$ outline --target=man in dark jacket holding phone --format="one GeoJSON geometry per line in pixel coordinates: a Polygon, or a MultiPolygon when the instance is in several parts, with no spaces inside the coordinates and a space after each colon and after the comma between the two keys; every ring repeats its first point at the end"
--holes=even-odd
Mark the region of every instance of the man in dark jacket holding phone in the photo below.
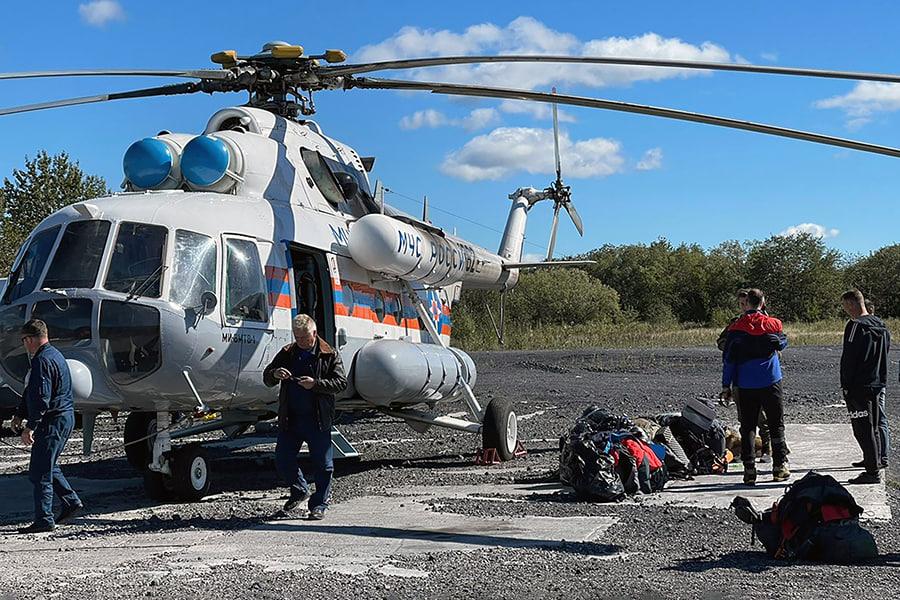
{"type": "Polygon", "coordinates": [[[843,395],[849,414],[854,435],[863,452],[863,464],[865,471],[847,482],[853,484],[866,484],[879,483],[881,479],[879,468],[887,457],[883,455],[879,437],[876,433],[879,419],[879,396],[886,388],[890,334],[882,319],[868,313],[863,294],[858,290],[849,290],[842,295],[842,306],[851,318],[845,328],[840,368],[840,381],[843,395]]]}
{"type": "Polygon", "coordinates": [[[276,470],[290,487],[290,496],[284,507],[284,512],[289,514],[297,509],[303,501],[308,501],[310,520],[323,520],[327,509],[333,472],[333,449],[331,439],[336,394],[344,390],[348,384],[339,353],[318,336],[315,322],[308,315],[302,314],[293,319],[292,328],[295,342],[283,348],[266,368],[263,374],[265,384],[270,387],[280,383],[279,406],[279,430],[275,454],[276,470]],[[308,482],[298,465],[297,454],[305,441],[307,443],[314,470],[315,493],[311,493],[308,482]]]}

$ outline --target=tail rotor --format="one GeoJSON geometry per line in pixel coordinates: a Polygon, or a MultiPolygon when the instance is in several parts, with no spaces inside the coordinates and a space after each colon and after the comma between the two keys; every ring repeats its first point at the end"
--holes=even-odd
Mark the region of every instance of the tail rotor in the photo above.
{"type": "MultiPolygon", "coordinates": [[[[557,236],[560,209],[564,207],[580,236],[584,235],[583,222],[572,201],[570,186],[564,185],[561,175],[558,114],[557,104],[553,103],[552,109],[556,179],[545,191],[545,197],[554,201],[554,211],[550,238],[546,260],[551,261],[553,257],[557,236]]],[[[556,94],[555,86],[551,93],[556,94]]]]}

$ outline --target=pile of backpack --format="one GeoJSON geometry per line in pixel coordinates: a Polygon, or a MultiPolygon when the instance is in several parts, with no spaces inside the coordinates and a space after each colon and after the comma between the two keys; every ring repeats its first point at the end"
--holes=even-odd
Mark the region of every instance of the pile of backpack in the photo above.
{"type": "Polygon", "coordinates": [[[651,442],[643,431],[626,417],[613,415],[598,406],[592,406],[585,410],[568,433],[560,438],[560,480],[574,489],[579,498],[594,501],[606,502],[623,500],[627,495],[646,494],[661,491],[669,479],[665,461],[666,449],[662,445],[651,442]]]}
{"type": "Polygon", "coordinates": [[[568,433],[560,438],[560,482],[572,487],[580,498],[604,502],[621,500],[628,495],[661,491],[670,478],[690,479],[693,475],[725,473],[733,456],[726,448],[725,428],[715,415],[715,409],[703,401],[689,400],[681,412],[660,414],[650,418],[640,418],[633,421],[627,417],[611,414],[601,407],[592,406],[585,410],[568,433]]]}
{"type": "Polygon", "coordinates": [[[726,434],[724,424],[716,418],[715,409],[704,401],[691,399],[687,401],[683,410],[679,413],[663,413],[649,420],[660,428],[652,435],[653,441],[663,444],[670,449],[677,463],[673,461],[669,467],[671,475],[688,478],[694,475],[721,474],[727,472],[728,464],[734,459],[733,455],[726,447],[726,434]]]}
{"type": "Polygon", "coordinates": [[[747,499],[739,496],[734,498],[732,505],[739,519],[752,526],[753,538],[761,541],[769,556],[779,559],[808,560],[831,563],[852,563],[877,557],[877,547],[872,534],[860,526],[859,518],[863,511],[849,492],[831,476],[812,471],[789,487],[785,494],[769,509],[761,513],[757,512],[747,499]]]}

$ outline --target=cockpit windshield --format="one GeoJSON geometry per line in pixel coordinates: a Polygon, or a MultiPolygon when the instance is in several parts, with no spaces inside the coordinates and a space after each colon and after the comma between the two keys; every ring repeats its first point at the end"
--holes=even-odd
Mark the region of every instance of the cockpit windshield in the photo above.
{"type": "Polygon", "coordinates": [[[106,246],[110,225],[109,221],[87,220],[68,223],[43,283],[41,287],[53,289],[76,288],[94,288],[103,252],[106,246]]]}
{"type": "Polygon", "coordinates": [[[10,276],[4,298],[4,303],[10,303],[34,291],[40,276],[46,264],[60,228],[58,225],[38,233],[33,237],[26,251],[17,268],[10,276]]]}
{"type": "Polygon", "coordinates": [[[173,264],[171,291],[171,300],[176,303],[186,308],[198,308],[202,305],[201,296],[205,291],[216,293],[216,277],[217,259],[215,242],[211,237],[186,230],[177,230],[175,236],[175,252],[173,264]]]}
{"type": "Polygon", "coordinates": [[[162,278],[158,276],[162,268],[168,231],[165,227],[139,223],[124,222],[120,225],[104,286],[107,290],[131,293],[140,288],[140,295],[157,299],[160,295],[162,278]]]}

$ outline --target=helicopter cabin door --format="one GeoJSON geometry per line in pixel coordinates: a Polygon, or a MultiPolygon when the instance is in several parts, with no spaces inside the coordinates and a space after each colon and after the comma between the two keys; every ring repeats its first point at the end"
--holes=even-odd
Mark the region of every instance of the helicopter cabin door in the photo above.
{"type": "Polygon", "coordinates": [[[313,318],[317,325],[318,335],[335,348],[335,325],[332,286],[328,263],[324,252],[291,244],[289,251],[294,284],[295,306],[295,314],[307,314],[313,318]]]}
{"type": "MultiPolygon", "coordinates": [[[[275,326],[273,322],[279,312],[277,306],[272,305],[269,282],[267,278],[268,262],[274,255],[272,243],[248,237],[225,234],[223,238],[225,276],[222,307],[223,317],[223,342],[239,347],[240,351],[227,353],[233,363],[225,366],[235,374],[236,404],[240,404],[246,395],[252,394],[254,389],[262,386],[262,372],[274,355],[272,349],[275,326]]],[[[282,269],[286,281],[288,270],[282,269]]]]}

